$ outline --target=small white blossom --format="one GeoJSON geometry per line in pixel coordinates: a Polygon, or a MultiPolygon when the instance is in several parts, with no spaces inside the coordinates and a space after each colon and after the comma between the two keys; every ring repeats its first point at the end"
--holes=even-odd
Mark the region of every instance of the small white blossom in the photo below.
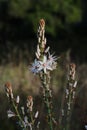
{"type": "Polygon", "coordinates": [[[38,110],[35,114],[35,118],[37,118],[39,113],[38,110]]]}
{"type": "Polygon", "coordinates": [[[39,129],[40,124],[40,120],[37,125],[37,129],[39,129]]]}
{"type": "Polygon", "coordinates": [[[24,115],[25,115],[24,109],[23,105],[21,108],[23,116],[24,115]]]}
{"type": "Polygon", "coordinates": [[[52,67],[50,65],[48,59],[47,61],[47,56],[44,55],[43,60],[44,61],[39,61],[41,65],[41,68],[39,69],[44,70],[45,74],[47,70],[52,70],[52,67]]]}
{"type": "Polygon", "coordinates": [[[68,98],[69,92],[68,88],[67,90],[66,88],[66,98],[68,98]]]}
{"type": "Polygon", "coordinates": [[[40,64],[38,60],[36,58],[33,64],[32,63],[31,71],[35,74],[40,72],[41,71],[40,66],[40,64]]]}
{"type": "Polygon", "coordinates": [[[30,122],[28,125],[30,128],[30,130],[34,130],[32,128],[32,124],[30,122]]]}
{"type": "Polygon", "coordinates": [[[40,49],[38,44],[37,47],[36,58],[37,56],[38,60],[41,54],[40,53],[40,49]]]}
{"type": "MultiPolygon", "coordinates": [[[[48,58],[47,55],[44,55],[42,60],[39,60],[35,59],[34,63],[32,65],[31,71],[36,74],[37,73],[42,72],[40,71],[44,71],[46,74],[48,69],[49,70],[51,71],[56,68],[56,62],[54,62],[58,59],[54,56],[52,55],[50,55],[50,52],[48,58]]],[[[48,47],[48,49],[49,49],[49,48],[48,47]]],[[[48,50],[47,49],[47,51],[48,51],[48,50]]],[[[39,58],[39,55],[38,56],[39,58]]]]}
{"type": "Polygon", "coordinates": [[[11,93],[11,99],[13,99],[13,93],[11,93]]]}
{"type": "Polygon", "coordinates": [[[28,123],[28,117],[26,115],[24,118],[24,121],[27,125],[28,123]]]}
{"type": "Polygon", "coordinates": [[[56,56],[52,56],[55,54],[50,54],[49,52],[48,60],[52,63],[57,60],[57,57],[56,56]]]}
{"type": "Polygon", "coordinates": [[[48,46],[45,51],[46,54],[49,50],[51,48],[48,46]]]}
{"type": "Polygon", "coordinates": [[[77,85],[77,82],[76,80],[73,86],[75,89],[77,85]]]}
{"type": "Polygon", "coordinates": [[[16,101],[17,105],[19,103],[20,99],[19,95],[18,97],[17,95],[16,101]]]}
{"type": "Polygon", "coordinates": [[[7,111],[8,117],[9,118],[10,118],[15,116],[15,113],[10,110],[7,111]]]}
{"type": "Polygon", "coordinates": [[[75,97],[75,93],[77,92],[73,91],[73,96],[72,94],[74,100],[75,97]]]}

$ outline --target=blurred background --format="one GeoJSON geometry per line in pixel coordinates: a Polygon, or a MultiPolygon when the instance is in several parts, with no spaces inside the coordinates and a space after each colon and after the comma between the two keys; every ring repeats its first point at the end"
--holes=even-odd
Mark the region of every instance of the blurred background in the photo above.
{"type": "MultiPolygon", "coordinates": [[[[47,44],[51,47],[51,51],[62,58],[59,61],[57,70],[52,73],[52,78],[51,85],[53,89],[54,100],[54,104],[56,109],[56,115],[58,116],[60,111],[60,107],[59,107],[61,103],[64,90],[65,83],[66,77],[66,68],[67,64],[71,61],[76,63],[77,67],[76,69],[77,73],[77,78],[78,82],[77,89],[77,93],[74,107],[72,121],[73,119],[71,130],[85,130],[84,125],[87,124],[87,76],[87,46],[86,48],[87,42],[87,0],[42,0],[44,1],[38,0],[0,0],[0,103],[1,101],[0,110],[0,130],[4,130],[6,129],[10,130],[14,130],[14,123],[7,119],[7,110],[9,107],[7,99],[5,93],[4,88],[4,84],[8,81],[12,83],[15,95],[20,95],[23,104],[26,99],[27,95],[34,95],[36,104],[38,106],[40,98],[40,83],[38,77],[34,75],[30,72],[29,68],[34,59],[37,43],[37,33],[38,23],[41,18],[44,18],[46,22],[46,32],[47,44]]],[[[43,130],[47,130],[45,127],[43,130]]]]}

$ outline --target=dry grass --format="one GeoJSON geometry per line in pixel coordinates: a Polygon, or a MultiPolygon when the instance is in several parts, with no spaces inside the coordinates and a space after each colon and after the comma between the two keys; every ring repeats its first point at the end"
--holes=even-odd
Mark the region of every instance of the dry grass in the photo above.
{"type": "MultiPolygon", "coordinates": [[[[3,66],[2,64],[0,67],[0,101],[2,104],[0,107],[0,120],[2,123],[2,130],[6,128],[4,127],[8,127],[10,129],[8,126],[9,122],[7,124],[7,118],[6,111],[8,107],[8,105],[4,90],[4,83],[8,81],[12,83],[14,92],[18,95],[25,95],[24,100],[27,96],[28,95],[33,95],[36,97],[40,95],[40,87],[41,85],[38,76],[34,75],[30,72],[29,67],[28,65],[21,62],[18,66],[16,66],[12,64],[8,64],[3,66]],[[3,123],[4,120],[4,125],[3,123]]],[[[72,116],[73,121],[72,126],[73,124],[72,128],[75,130],[76,127],[82,130],[83,127],[87,120],[86,112],[87,112],[87,92],[87,66],[86,64],[84,65],[78,65],[77,69],[78,81],[78,91],[75,103],[73,117],[72,116]],[[78,124],[74,126],[75,121],[78,124]],[[80,118],[79,116],[80,113],[80,118]]],[[[55,110],[56,114],[57,117],[60,107],[62,97],[64,90],[63,86],[64,87],[66,79],[66,75],[64,69],[64,68],[59,65],[58,64],[58,68],[52,73],[51,86],[53,88],[54,98],[57,101],[54,101],[55,110]]],[[[38,102],[39,104],[39,101],[38,102]]]]}

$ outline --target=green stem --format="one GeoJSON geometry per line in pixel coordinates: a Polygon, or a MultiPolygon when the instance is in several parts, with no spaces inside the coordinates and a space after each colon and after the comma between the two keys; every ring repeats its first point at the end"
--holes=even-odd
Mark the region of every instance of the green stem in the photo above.
{"type": "Polygon", "coordinates": [[[51,110],[49,106],[49,102],[47,98],[47,104],[48,114],[49,122],[50,130],[53,130],[52,118],[51,115],[51,110]]]}
{"type": "Polygon", "coordinates": [[[24,125],[23,121],[18,111],[17,107],[14,102],[13,100],[12,102],[13,106],[18,117],[21,122],[23,128],[26,129],[24,125]]]}
{"type": "Polygon", "coordinates": [[[71,104],[72,98],[71,97],[71,93],[70,91],[68,102],[70,105],[70,111],[68,108],[67,111],[67,115],[66,126],[66,130],[69,130],[70,128],[70,122],[71,112],[71,104]]]}
{"type": "Polygon", "coordinates": [[[35,120],[33,118],[32,112],[30,112],[30,116],[32,125],[33,130],[34,130],[34,122],[35,120]]]}
{"type": "Polygon", "coordinates": [[[50,102],[48,98],[50,97],[49,91],[48,90],[49,84],[47,82],[47,75],[43,73],[43,86],[45,90],[45,104],[47,108],[47,112],[49,121],[48,123],[50,128],[50,130],[54,130],[53,129],[52,116],[51,117],[52,112],[51,114],[50,102]]]}

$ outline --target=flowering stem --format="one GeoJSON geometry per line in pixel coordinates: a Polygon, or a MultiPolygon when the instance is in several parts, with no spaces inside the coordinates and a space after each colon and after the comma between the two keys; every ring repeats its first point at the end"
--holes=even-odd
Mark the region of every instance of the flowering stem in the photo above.
{"type": "Polygon", "coordinates": [[[67,105],[67,111],[66,115],[67,113],[66,117],[67,115],[66,124],[66,130],[69,130],[70,128],[70,124],[71,114],[73,107],[74,100],[75,96],[74,98],[75,94],[77,81],[76,83],[75,79],[75,68],[76,66],[73,62],[71,65],[70,63],[69,70],[69,77],[67,89],[68,91],[67,105]]]}
{"type": "Polygon", "coordinates": [[[31,69],[33,73],[39,74],[43,88],[43,97],[45,98],[43,98],[45,106],[47,110],[48,123],[49,125],[50,130],[53,130],[53,120],[52,115],[51,100],[51,96],[52,98],[50,87],[49,88],[50,80],[50,71],[55,70],[53,69],[57,69],[56,68],[57,63],[56,62],[57,58],[54,56],[50,54],[49,49],[51,47],[47,47],[46,49],[46,45],[45,30],[45,23],[44,19],[41,19],[39,23],[38,34],[38,41],[37,50],[35,54],[36,54],[36,58],[33,64],[31,69]]]}
{"type": "Polygon", "coordinates": [[[71,111],[72,111],[71,108],[71,94],[69,94],[69,97],[68,102],[70,105],[70,110],[68,109],[67,108],[67,112],[66,125],[66,130],[69,130],[70,126],[70,119],[71,111]]]}
{"type": "Polygon", "coordinates": [[[35,129],[34,126],[34,122],[35,120],[33,118],[33,113],[31,111],[30,114],[31,122],[33,130],[35,129]]]}
{"type": "Polygon", "coordinates": [[[34,122],[32,112],[30,112],[30,116],[32,124],[34,124],[34,122]]]}
{"type": "Polygon", "coordinates": [[[18,111],[17,107],[14,102],[14,100],[12,100],[12,104],[18,117],[20,121],[23,128],[25,129],[25,127],[22,119],[18,111]]]}
{"type": "Polygon", "coordinates": [[[48,88],[49,88],[49,83],[47,82],[47,78],[48,78],[47,74],[43,73],[43,81],[42,85],[43,83],[43,88],[45,92],[45,98],[44,102],[47,109],[48,121],[48,125],[49,123],[50,130],[54,130],[53,129],[52,116],[51,117],[52,112],[51,114],[50,101],[49,99],[50,95],[48,88]]]}
{"type": "Polygon", "coordinates": [[[53,130],[53,127],[51,114],[51,110],[49,106],[49,102],[48,98],[46,98],[47,100],[46,99],[47,104],[46,102],[48,112],[48,116],[49,122],[48,121],[50,128],[50,130],[53,130]]]}

